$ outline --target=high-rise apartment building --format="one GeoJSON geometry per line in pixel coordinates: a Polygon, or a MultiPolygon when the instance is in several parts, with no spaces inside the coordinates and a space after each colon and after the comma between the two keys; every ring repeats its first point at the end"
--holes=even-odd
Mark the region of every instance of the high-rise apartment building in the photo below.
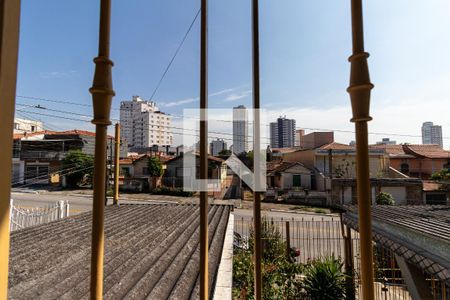
{"type": "Polygon", "coordinates": [[[270,123],[270,144],[271,148],[281,148],[294,147],[295,143],[295,137],[296,121],[293,119],[288,119],[285,117],[279,117],[276,122],[270,123]]]}
{"type": "Polygon", "coordinates": [[[433,122],[424,122],[422,126],[422,144],[435,144],[440,145],[442,148],[443,146],[442,127],[439,125],[434,125],[433,122]]]}
{"type": "Polygon", "coordinates": [[[173,135],[171,125],[172,117],[160,111],[155,102],[151,101],[146,101],[137,96],[133,96],[132,101],[122,101],[120,107],[121,138],[125,140],[129,147],[149,147],[155,145],[162,146],[172,144],[173,135]]]}
{"type": "Polygon", "coordinates": [[[224,150],[227,150],[227,143],[222,139],[215,139],[217,140],[213,140],[210,144],[210,149],[209,153],[214,156],[220,155],[219,154],[220,152],[224,150]]]}
{"type": "Polygon", "coordinates": [[[247,109],[244,105],[240,105],[233,108],[233,153],[238,154],[248,151],[248,113],[247,109]]]}

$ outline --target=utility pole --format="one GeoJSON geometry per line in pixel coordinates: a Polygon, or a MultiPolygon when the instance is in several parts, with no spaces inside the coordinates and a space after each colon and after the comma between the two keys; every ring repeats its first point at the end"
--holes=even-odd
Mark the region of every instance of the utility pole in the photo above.
{"type": "Polygon", "coordinates": [[[115,128],[115,152],[114,173],[114,189],[113,204],[116,205],[118,204],[119,192],[119,184],[120,164],[119,162],[120,158],[120,123],[116,123],[115,128]]]}

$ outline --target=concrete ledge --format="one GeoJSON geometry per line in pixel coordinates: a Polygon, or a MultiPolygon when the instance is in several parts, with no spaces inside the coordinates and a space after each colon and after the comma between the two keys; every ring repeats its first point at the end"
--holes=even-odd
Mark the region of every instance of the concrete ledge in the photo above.
{"type": "Polygon", "coordinates": [[[232,292],[233,254],[234,223],[234,215],[230,213],[225,236],[221,259],[219,265],[215,287],[214,292],[213,299],[217,300],[228,299],[232,299],[232,292]]]}

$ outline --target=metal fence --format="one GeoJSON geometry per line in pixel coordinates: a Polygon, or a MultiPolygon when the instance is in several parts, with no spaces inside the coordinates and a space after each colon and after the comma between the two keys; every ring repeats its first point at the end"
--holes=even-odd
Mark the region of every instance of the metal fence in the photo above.
{"type": "Polygon", "coordinates": [[[15,206],[13,200],[11,200],[10,207],[10,231],[13,231],[28,227],[46,223],[64,218],[65,217],[69,216],[69,201],[60,201],[56,203],[48,205],[44,207],[36,207],[29,209],[15,206]]]}
{"type": "MultiPolygon", "coordinates": [[[[315,217],[314,218],[290,219],[266,219],[277,228],[281,236],[290,247],[294,247],[300,250],[300,255],[296,258],[298,263],[305,264],[312,260],[332,255],[337,258],[344,260],[345,254],[345,241],[342,235],[342,230],[340,218],[326,217],[327,218],[315,217]]],[[[396,262],[394,253],[391,251],[374,243],[375,299],[386,300],[407,300],[412,299],[406,287],[406,283],[402,277],[400,269],[396,262]]],[[[360,269],[361,264],[359,246],[359,233],[351,229],[351,239],[353,258],[354,277],[356,292],[356,299],[361,294],[360,269]]],[[[443,282],[429,275],[426,275],[434,300],[450,300],[450,287],[443,282]]],[[[235,232],[245,237],[249,237],[252,226],[252,219],[235,218],[235,232]]]]}

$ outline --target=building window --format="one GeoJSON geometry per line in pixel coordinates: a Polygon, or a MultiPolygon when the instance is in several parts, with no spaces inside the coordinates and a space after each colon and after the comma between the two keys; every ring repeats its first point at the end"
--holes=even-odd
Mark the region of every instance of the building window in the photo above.
{"type": "Polygon", "coordinates": [[[148,167],[143,167],[142,171],[143,173],[143,175],[150,175],[150,172],[148,167]]]}
{"type": "Polygon", "coordinates": [[[400,167],[401,169],[401,173],[406,174],[406,175],[409,174],[409,164],[405,163],[403,163],[403,165],[402,163],[400,167]]]}
{"type": "Polygon", "coordinates": [[[450,172],[450,162],[448,162],[448,163],[443,165],[443,169],[444,169],[450,172]]]}

